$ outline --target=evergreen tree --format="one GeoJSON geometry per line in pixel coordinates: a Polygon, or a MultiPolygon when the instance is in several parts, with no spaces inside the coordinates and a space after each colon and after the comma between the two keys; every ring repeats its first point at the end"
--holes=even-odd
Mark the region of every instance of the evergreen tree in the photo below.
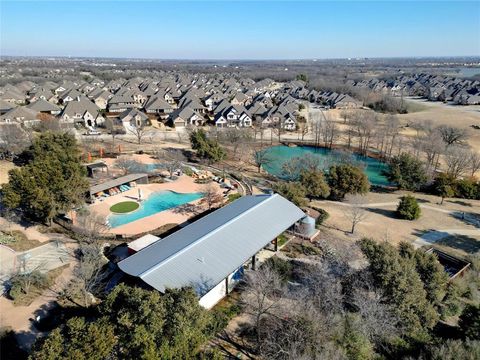
{"type": "Polygon", "coordinates": [[[82,204],[89,185],[85,177],[86,172],[80,161],[80,153],[73,135],[48,132],[40,135],[22,155],[26,165],[16,169],[12,169],[9,173],[9,183],[2,188],[4,205],[11,209],[18,208],[29,218],[45,222],[49,222],[57,215],[67,211],[78,205],[82,204]]]}
{"type": "Polygon", "coordinates": [[[384,301],[392,306],[401,320],[402,325],[406,328],[412,338],[423,339],[428,335],[428,330],[432,329],[438,320],[438,315],[433,306],[427,299],[427,294],[420,276],[416,270],[416,263],[412,258],[400,256],[399,251],[391,245],[387,243],[378,244],[369,239],[364,239],[359,242],[362,251],[369,261],[369,271],[373,279],[376,286],[381,289],[384,295],[384,301]]]}
{"type": "Polygon", "coordinates": [[[294,182],[279,182],[274,185],[273,190],[281,195],[298,206],[306,206],[306,191],[304,187],[300,183],[294,182]]]}
{"type": "Polygon", "coordinates": [[[330,193],[330,189],[325,179],[323,172],[319,171],[315,171],[311,170],[312,171],[303,171],[300,175],[300,182],[306,190],[306,194],[311,200],[314,198],[324,198],[328,197],[330,193]]]}
{"type": "Polygon", "coordinates": [[[336,199],[343,199],[346,194],[364,194],[369,191],[370,185],[367,177],[361,169],[352,165],[346,164],[342,164],[340,165],[334,165],[330,168],[327,176],[328,184],[330,187],[331,196],[336,199]]]}
{"type": "Polygon", "coordinates": [[[400,198],[400,202],[399,203],[396,211],[398,215],[401,219],[411,220],[415,220],[419,218],[421,214],[421,210],[416,199],[412,196],[408,195],[400,198]]]}
{"type": "Polygon", "coordinates": [[[427,180],[427,176],[422,162],[406,152],[401,154],[393,157],[390,162],[388,169],[384,173],[390,182],[397,184],[398,188],[401,189],[412,190],[412,191],[420,189],[420,187],[424,185],[427,180]]]}
{"type": "Polygon", "coordinates": [[[196,151],[197,155],[201,158],[206,159],[212,162],[217,162],[223,160],[226,156],[225,150],[221,147],[217,141],[208,138],[206,133],[203,129],[199,129],[192,132],[190,136],[190,140],[192,149],[196,151]]]}

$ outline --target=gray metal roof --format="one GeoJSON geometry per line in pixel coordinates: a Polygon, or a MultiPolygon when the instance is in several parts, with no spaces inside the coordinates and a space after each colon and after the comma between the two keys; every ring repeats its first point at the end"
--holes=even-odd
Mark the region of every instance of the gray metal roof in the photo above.
{"type": "Polygon", "coordinates": [[[99,192],[107,190],[111,188],[116,187],[129,182],[135,181],[142,178],[147,177],[148,177],[148,174],[142,173],[138,173],[134,174],[130,174],[114,179],[107,181],[97,185],[92,186],[90,189],[90,194],[95,194],[99,192]]]}
{"type": "Polygon", "coordinates": [[[149,285],[162,292],[167,288],[176,288],[184,286],[192,286],[201,296],[207,292],[239,267],[276,237],[296,222],[305,216],[302,210],[278,194],[264,195],[245,196],[181,229],[167,237],[154,243],[119,263],[120,269],[130,275],[139,277],[149,285]]]}

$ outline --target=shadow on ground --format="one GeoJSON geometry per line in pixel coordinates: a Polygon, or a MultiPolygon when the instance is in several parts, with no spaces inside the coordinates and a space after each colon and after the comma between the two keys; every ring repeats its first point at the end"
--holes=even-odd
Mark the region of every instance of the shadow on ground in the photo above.
{"type": "Polygon", "coordinates": [[[464,235],[451,235],[447,237],[442,239],[437,242],[438,245],[447,246],[456,249],[461,250],[467,253],[472,254],[476,253],[480,251],[480,241],[472,237],[464,235]]]}
{"type": "Polygon", "coordinates": [[[395,210],[391,210],[378,208],[366,208],[368,211],[394,219],[398,219],[397,215],[396,217],[396,212],[395,210]]]}

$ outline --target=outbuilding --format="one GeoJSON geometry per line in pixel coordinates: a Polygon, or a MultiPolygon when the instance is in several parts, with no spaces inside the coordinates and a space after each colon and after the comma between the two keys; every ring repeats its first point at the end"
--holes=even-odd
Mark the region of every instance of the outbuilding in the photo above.
{"type": "Polygon", "coordinates": [[[163,292],[168,288],[193,287],[199,296],[201,305],[206,308],[211,308],[230,292],[243,275],[244,267],[248,264],[255,269],[256,254],[276,240],[279,235],[291,228],[305,216],[304,212],[294,204],[277,194],[245,196],[211,213],[161,240],[157,241],[118,263],[121,271],[138,278],[158,291],[163,292]]]}

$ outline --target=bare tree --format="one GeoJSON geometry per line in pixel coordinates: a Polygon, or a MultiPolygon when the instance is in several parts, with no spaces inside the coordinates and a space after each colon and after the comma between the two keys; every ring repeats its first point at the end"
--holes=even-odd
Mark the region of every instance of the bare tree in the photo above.
{"type": "Polygon", "coordinates": [[[219,205],[223,202],[223,199],[216,187],[211,183],[205,184],[202,190],[202,198],[200,202],[202,204],[206,205],[208,210],[210,210],[215,207],[219,205]]]}
{"type": "Polygon", "coordinates": [[[148,132],[145,126],[140,124],[136,126],[132,126],[128,127],[128,133],[129,133],[136,137],[137,143],[140,145],[145,136],[149,133],[148,132]]]}
{"type": "Polygon", "coordinates": [[[314,145],[316,146],[320,146],[322,130],[322,123],[323,119],[321,118],[321,114],[318,112],[310,112],[309,115],[309,119],[314,138],[314,145]]]}
{"type": "Polygon", "coordinates": [[[302,142],[304,141],[305,137],[309,132],[310,131],[308,123],[305,121],[301,121],[303,122],[298,122],[298,135],[302,142]]]}
{"type": "Polygon", "coordinates": [[[457,178],[465,173],[469,169],[470,165],[470,153],[467,149],[457,146],[451,146],[447,148],[444,156],[447,167],[447,173],[455,178],[457,178]]]}
{"type": "Polygon", "coordinates": [[[382,340],[391,338],[396,335],[399,335],[400,330],[398,327],[398,319],[395,315],[392,308],[384,302],[383,296],[373,288],[364,284],[357,284],[353,296],[353,304],[357,310],[360,316],[360,320],[357,325],[361,331],[369,340],[378,345],[381,345],[382,340]]]}
{"type": "Polygon", "coordinates": [[[348,200],[349,205],[344,212],[346,217],[350,220],[351,224],[351,229],[349,233],[354,234],[356,226],[367,218],[368,213],[364,206],[366,202],[363,196],[350,196],[348,200]]]}
{"type": "Polygon", "coordinates": [[[29,142],[27,134],[21,127],[16,124],[5,124],[0,126],[0,148],[11,153],[16,154],[20,152],[27,147],[29,142]]]}
{"type": "Polygon", "coordinates": [[[87,307],[91,305],[94,299],[94,294],[101,291],[103,283],[108,274],[104,269],[104,265],[109,261],[103,256],[101,245],[97,244],[82,244],[78,250],[79,260],[73,271],[74,277],[70,286],[67,290],[67,295],[70,300],[77,302],[76,299],[81,300],[81,304],[83,307],[87,307]]]}
{"type": "Polygon", "coordinates": [[[371,140],[374,135],[376,126],[376,117],[374,111],[364,111],[355,119],[353,123],[359,143],[359,149],[362,154],[366,155],[370,145],[371,140]]]}
{"type": "Polygon", "coordinates": [[[422,137],[422,143],[421,147],[426,156],[427,162],[427,171],[431,172],[437,169],[439,161],[440,155],[444,149],[444,144],[442,139],[439,133],[435,131],[427,130],[426,134],[422,137]]]}
{"type": "Polygon", "coordinates": [[[156,152],[156,157],[159,162],[168,172],[170,178],[174,178],[173,177],[174,172],[181,168],[183,163],[186,159],[181,150],[177,149],[169,149],[165,150],[160,150],[156,152]]]}
{"type": "Polygon", "coordinates": [[[112,150],[114,150],[115,146],[115,140],[118,134],[119,134],[114,121],[112,118],[107,117],[105,120],[104,125],[106,129],[110,134],[112,139],[112,150]]]}
{"type": "Polygon", "coordinates": [[[245,277],[245,287],[241,297],[241,302],[247,315],[251,316],[256,330],[257,342],[257,347],[260,348],[261,338],[261,322],[264,317],[276,314],[283,291],[282,283],[278,273],[268,266],[264,266],[258,271],[248,272],[245,277]]]}
{"type": "Polygon", "coordinates": [[[476,172],[480,170],[480,153],[474,150],[472,150],[470,151],[469,162],[469,169],[471,172],[471,177],[474,177],[476,172]]]}
{"type": "Polygon", "coordinates": [[[321,134],[324,144],[324,146],[331,149],[332,148],[335,141],[338,137],[339,135],[339,131],[337,126],[335,122],[329,119],[325,119],[321,124],[321,134]]]}
{"type": "Polygon", "coordinates": [[[225,145],[233,146],[233,157],[236,158],[238,149],[241,145],[250,141],[251,139],[251,134],[248,129],[240,128],[227,128],[222,132],[220,137],[225,145]]]}
{"type": "Polygon", "coordinates": [[[444,125],[441,126],[437,128],[437,132],[438,131],[447,147],[448,147],[454,144],[460,144],[467,140],[468,138],[468,131],[465,129],[461,129],[456,127],[444,125]]]}
{"type": "Polygon", "coordinates": [[[253,159],[256,166],[258,170],[258,173],[260,173],[263,166],[270,164],[273,160],[267,149],[261,149],[253,152],[253,159]]]}
{"type": "Polygon", "coordinates": [[[130,158],[127,156],[121,156],[116,159],[113,166],[123,171],[124,175],[131,173],[141,172],[145,172],[147,167],[143,164],[135,160],[130,158]]]}
{"type": "Polygon", "coordinates": [[[95,212],[91,212],[89,209],[85,208],[77,212],[77,216],[76,221],[77,225],[75,228],[75,233],[80,236],[80,241],[90,244],[97,242],[107,233],[109,229],[106,217],[99,214],[95,212]]]}
{"type": "Polygon", "coordinates": [[[346,124],[350,118],[351,116],[351,112],[347,109],[342,109],[340,112],[340,116],[343,120],[343,124],[346,124]]]}
{"type": "Polygon", "coordinates": [[[386,119],[385,124],[385,129],[386,141],[385,148],[384,152],[387,157],[391,157],[392,155],[393,149],[396,142],[397,137],[399,134],[400,127],[400,123],[397,116],[393,115],[389,115],[386,119]]]}

